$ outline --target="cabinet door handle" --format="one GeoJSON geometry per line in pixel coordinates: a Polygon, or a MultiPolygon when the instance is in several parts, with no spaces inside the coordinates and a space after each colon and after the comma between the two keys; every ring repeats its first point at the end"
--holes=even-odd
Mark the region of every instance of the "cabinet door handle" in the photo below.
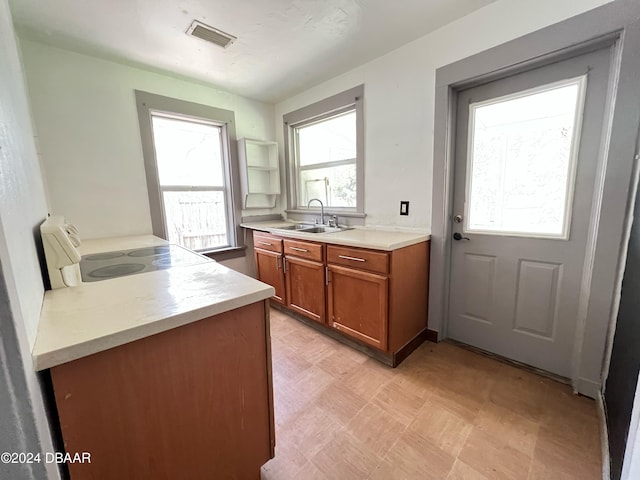
{"type": "Polygon", "coordinates": [[[283,256],[282,258],[283,272],[284,273],[286,274],[287,269],[286,268],[286,257],[283,256]]]}
{"type": "Polygon", "coordinates": [[[344,255],[339,255],[338,257],[342,259],[350,260],[355,261],[362,262],[366,262],[366,259],[355,257],[348,256],[344,255]]]}
{"type": "Polygon", "coordinates": [[[309,250],[303,248],[293,247],[289,247],[291,251],[292,250],[302,252],[303,252],[307,253],[309,250]]]}
{"type": "Polygon", "coordinates": [[[272,246],[272,244],[267,242],[259,241],[258,243],[263,245],[272,246]]]}
{"type": "Polygon", "coordinates": [[[325,285],[328,286],[329,282],[329,270],[328,266],[325,266],[325,285]]]}

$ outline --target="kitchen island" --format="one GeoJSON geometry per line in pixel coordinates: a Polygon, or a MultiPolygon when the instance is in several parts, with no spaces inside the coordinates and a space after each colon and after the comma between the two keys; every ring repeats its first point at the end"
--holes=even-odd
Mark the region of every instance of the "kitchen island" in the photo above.
{"type": "MultiPolygon", "coordinates": [[[[66,452],[72,454],[86,452],[91,453],[91,463],[70,463],[71,479],[172,478],[259,478],[259,469],[274,453],[274,435],[270,345],[267,298],[273,295],[273,288],[203,257],[201,262],[147,273],[127,276],[46,292],[33,353],[36,370],[50,369],[59,419],[66,452]]],[[[80,249],[82,255],[166,244],[153,235],[85,241],[80,249]]]]}

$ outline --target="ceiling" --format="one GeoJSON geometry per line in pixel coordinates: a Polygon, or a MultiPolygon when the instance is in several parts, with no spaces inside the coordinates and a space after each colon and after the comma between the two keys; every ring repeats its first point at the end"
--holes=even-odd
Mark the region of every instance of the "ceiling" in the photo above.
{"type": "Polygon", "coordinates": [[[496,0],[177,0],[108,0],[98,1],[76,0],[10,0],[12,15],[20,35],[64,48],[184,76],[206,82],[240,95],[273,103],[382,55],[496,0]],[[234,43],[225,49],[184,34],[194,19],[238,37],[234,43]]]}

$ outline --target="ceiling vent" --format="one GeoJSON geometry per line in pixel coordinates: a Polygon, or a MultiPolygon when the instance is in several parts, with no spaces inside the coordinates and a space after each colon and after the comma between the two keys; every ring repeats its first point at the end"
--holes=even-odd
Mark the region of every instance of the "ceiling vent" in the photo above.
{"type": "Polygon", "coordinates": [[[188,35],[196,37],[225,48],[237,39],[236,37],[202,23],[196,20],[194,20],[187,31],[188,35]]]}

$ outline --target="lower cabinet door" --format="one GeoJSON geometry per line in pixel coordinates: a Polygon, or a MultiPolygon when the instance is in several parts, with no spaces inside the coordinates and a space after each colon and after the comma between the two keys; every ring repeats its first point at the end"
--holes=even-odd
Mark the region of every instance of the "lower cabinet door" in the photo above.
{"type": "Polygon", "coordinates": [[[285,285],[283,263],[283,255],[279,253],[269,251],[260,249],[254,249],[256,265],[257,279],[269,285],[273,286],[275,290],[275,295],[270,299],[286,306],[285,291],[286,293],[285,285]]]}
{"type": "Polygon", "coordinates": [[[291,309],[313,320],[323,324],[325,323],[325,268],[323,263],[312,261],[294,257],[286,256],[286,276],[287,306],[291,309]]]}
{"type": "Polygon", "coordinates": [[[341,332],[370,345],[382,350],[387,350],[388,302],[388,277],[372,273],[334,265],[328,265],[328,321],[329,325],[341,332]]]}

